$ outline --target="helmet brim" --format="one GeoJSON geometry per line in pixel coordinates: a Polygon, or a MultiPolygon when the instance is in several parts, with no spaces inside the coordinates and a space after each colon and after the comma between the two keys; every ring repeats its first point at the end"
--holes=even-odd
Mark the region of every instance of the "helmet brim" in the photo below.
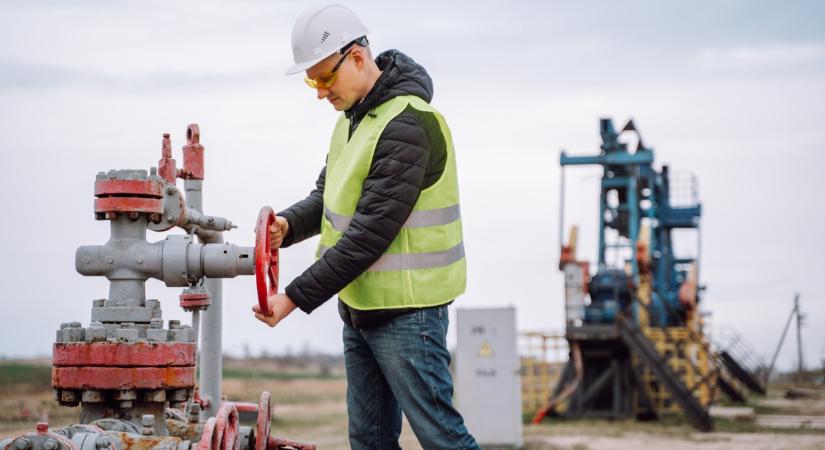
{"type": "Polygon", "coordinates": [[[304,71],[315,65],[336,52],[331,53],[312,60],[294,64],[285,71],[285,75],[291,75],[299,73],[304,71]]]}

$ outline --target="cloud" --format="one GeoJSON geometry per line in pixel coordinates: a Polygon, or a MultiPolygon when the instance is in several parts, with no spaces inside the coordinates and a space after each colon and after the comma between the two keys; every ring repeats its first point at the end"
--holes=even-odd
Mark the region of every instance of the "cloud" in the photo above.
{"type": "Polygon", "coordinates": [[[795,44],[775,43],[764,45],[706,49],[700,50],[697,55],[699,59],[712,64],[736,63],[751,66],[779,66],[820,64],[825,62],[825,44],[795,44]]]}
{"type": "Polygon", "coordinates": [[[193,89],[216,87],[246,86],[250,83],[265,82],[281,75],[276,67],[266,67],[236,72],[225,72],[205,71],[196,73],[171,71],[140,74],[114,74],[96,70],[83,69],[54,65],[9,61],[0,61],[0,90],[12,91],[23,90],[56,90],[68,88],[85,88],[97,91],[125,91],[123,92],[193,89]]]}

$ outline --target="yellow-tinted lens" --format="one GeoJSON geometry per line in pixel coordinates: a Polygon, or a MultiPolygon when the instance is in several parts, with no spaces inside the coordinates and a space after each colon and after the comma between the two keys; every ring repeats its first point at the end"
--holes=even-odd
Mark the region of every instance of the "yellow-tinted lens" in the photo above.
{"type": "Polygon", "coordinates": [[[335,73],[325,74],[313,79],[305,76],[305,81],[308,86],[314,89],[326,89],[332,86],[337,78],[339,72],[333,72],[335,73]]]}

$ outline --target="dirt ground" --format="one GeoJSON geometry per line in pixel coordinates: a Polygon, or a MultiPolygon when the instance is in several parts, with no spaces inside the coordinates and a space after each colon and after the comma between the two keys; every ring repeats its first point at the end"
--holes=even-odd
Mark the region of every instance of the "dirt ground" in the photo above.
{"type": "MultiPolygon", "coordinates": [[[[631,421],[565,421],[551,419],[540,425],[524,425],[525,450],[574,450],[627,449],[706,450],[739,449],[768,450],[791,449],[796,450],[825,449],[825,430],[771,429],[759,426],[755,422],[717,421],[717,432],[699,433],[677,420],[647,423],[631,421]]],[[[262,391],[269,390],[274,406],[272,434],[296,440],[315,442],[319,449],[347,449],[346,381],[341,377],[334,375],[326,378],[264,379],[226,379],[223,392],[230,400],[256,402],[262,391]]],[[[61,408],[51,399],[51,393],[41,387],[21,385],[11,389],[0,389],[0,437],[11,436],[34,430],[34,423],[46,416],[53,428],[75,422],[79,412],[77,408],[61,408]]],[[[825,400],[787,400],[776,395],[756,402],[758,415],[801,414],[825,416],[825,400]]],[[[409,427],[405,422],[401,440],[404,449],[421,449],[409,427]]]]}

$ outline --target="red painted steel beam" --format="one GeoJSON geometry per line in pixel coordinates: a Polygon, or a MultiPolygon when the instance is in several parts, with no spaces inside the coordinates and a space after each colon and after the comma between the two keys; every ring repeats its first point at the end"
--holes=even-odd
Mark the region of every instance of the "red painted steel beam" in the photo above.
{"type": "Polygon", "coordinates": [[[99,342],[83,343],[55,343],[53,349],[53,366],[101,366],[146,367],[195,366],[195,344],[178,342],[138,342],[130,343],[108,342],[99,342]]]}
{"type": "Polygon", "coordinates": [[[195,367],[132,367],[128,368],[120,367],[52,367],[52,388],[67,389],[169,389],[192,388],[195,384],[195,367]]]}

